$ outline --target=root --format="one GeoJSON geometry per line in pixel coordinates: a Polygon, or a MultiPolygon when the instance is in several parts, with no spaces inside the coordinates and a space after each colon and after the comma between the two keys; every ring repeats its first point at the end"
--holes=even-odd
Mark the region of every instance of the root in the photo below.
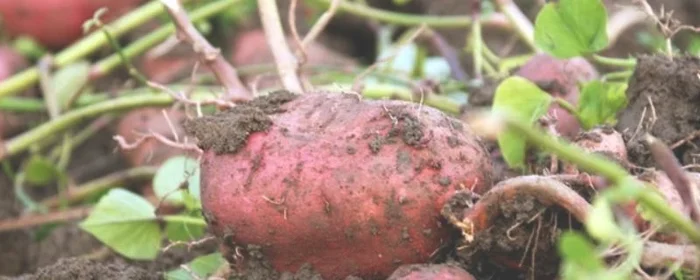
{"type": "Polygon", "coordinates": [[[179,241],[173,242],[169,244],[165,247],[161,249],[161,252],[165,253],[166,252],[177,246],[187,246],[187,250],[189,251],[193,248],[201,245],[205,243],[216,239],[216,237],[214,236],[208,236],[201,239],[188,242],[183,241],[179,241]]]}
{"type": "Polygon", "coordinates": [[[476,204],[465,212],[465,217],[460,225],[455,225],[462,229],[467,240],[473,240],[474,234],[489,227],[493,217],[489,217],[490,208],[501,203],[507,203],[517,195],[528,195],[533,197],[546,206],[556,205],[565,209],[579,221],[585,221],[587,216],[590,211],[592,206],[581,196],[563,183],[547,177],[533,175],[531,176],[522,176],[502,181],[485,194],[476,204]]]}

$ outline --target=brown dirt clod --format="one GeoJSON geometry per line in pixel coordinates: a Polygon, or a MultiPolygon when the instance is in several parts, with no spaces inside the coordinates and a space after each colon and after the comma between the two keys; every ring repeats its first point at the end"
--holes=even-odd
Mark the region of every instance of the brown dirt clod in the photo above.
{"type": "MultiPolygon", "coordinates": [[[[689,56],[680,56],[671,58],[660,55],[654,56],[640,56],[635,70],[626,93],[629,101],[627,108],[620,114],[617,129],[623,133],[628,143],[628,152],[633,163],[643,166],[653,166],[654,163],[646,147],[643,143],[645,132],[659,138],[669,145],[688,136],[700,128],[700,102],[700,79],[698,75],[700,71],[700,58],[689,56]]],[[[684,145],[675,150],[676,154],[683,164],[691,164],[693,159],[692,155],[698,153],[700,149],[697,145],[700,141],[696,139],[689,144],[684,145]]]]}
{"type": "Polygon", "coordinates": [[[267,115],[281,112],[279,106],[296,98],[295,94],[285,91],[278,91],[272,92],[268,95],[259,97],[249,102],[241,104],[226,111],[213,115],[191,120],[187,120],[183,123],[186,132],[198,138],[198,143],[199,147],[206,150],[213,149],[217,154],[230,153],[236,153],[241,146],[245,144],[250,133],[264,131],[273,123],[267,115]]]}

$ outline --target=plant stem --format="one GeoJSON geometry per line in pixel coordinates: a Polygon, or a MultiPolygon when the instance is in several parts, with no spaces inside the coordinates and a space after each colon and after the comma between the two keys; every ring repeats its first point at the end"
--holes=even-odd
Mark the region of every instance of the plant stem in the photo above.
{"type": "MultiPolygon", "coordinates": [[[[66,147],[66,149],[70,148],[72,150],[80,145],[86,141],[101,129],[111,122],[115,117],[108,115],[107,116],[103,116],[97,119],[88,125],[79,132],[74,135],[72,135],[69,144],[70,147],[66,147]]],[[[57,147],[48,154],[50,159],[54,160],[60,157],[63,152],[63,148],[57,147]]]]}
{"type": "MultiPolygon", "coordinates": [[[[171,23],[157,29],[142,37],[123,48],[124,57],[131,58],[138,56],[157,44],[165,40],[175,32],[175,26],[171,23]]],[[[223,0],[210,3],[203,6],[195,10],[190,13],[191,20],[196,23],[224,11],[238,1],[223,0]]],[[[122,60],[119,55],[115,53],[101,60],[94,65],[91,70],[91,78],[102,77],[122,64],[122,60]]]]}
{"type": "Polygon", "coordinates": [[[304,89],[298,74],[299,63],[287,44],[287,40],[283,30],[279,16],[279,12],[275,0],[257,0],[259,12],[268,46],[272,52],[277,66],[279,76],[285,89],[292,92],[303,93],[304,89]]]}
{"type": "Polygon", "coordinates": [[[120,62],[127,68],[129,75],[138,80],[141,84],[146,85],[147,83],[147,78],[141,73],[140,73],[132,63],[130,57],[126,56],[123,49],[119,43],[114,37],[108,27],[106,27],[101,21],[95,21],[100,30],[108,41],[120,59],[120,62]]]}
{"type": "Polygon", "coordinates": [[[38,226],[51,223],[64,222],[74,220],[78,220],[88,216],[92,209],[91,207],[82,207],[78,208],[70,209],[64,211],[54,212],[44,214],[24,216],[16,219],[0,221],[0,232],[4,232],[38,226]]]}
{"type": "Polygon", "coordinates": [[[188,216],[180,215],[169,215],[160,217],[163,220],[169,222],[178,222],[188,224],[204,226],[207,226],[206,222],[201,218],[192,217],[188,216]]]}
{"type": "MultiPolygon", "coordinates": [[[[56,55],[54,61],[54,65],[58,67],[63,67],[78,60],[83,58],[101,48],[108,43],[105,37],[98,32],[94,32],[68,47],[56,55]]],[[[129,31],[143,24],[158,15],[165,11],[163,7],[158,1],[153,1],[121,17],[109,25],[115,36],[119,37],[129,31]]],[[[23,71],[0,83],[0,99],[6,96],[15,94],[30,87],[36,83],[39,77],[39,72],[36,66],[23,71]]]]}
{"type": "Polygon", "coordinates": [[[600,78],[604,81],[621,79],[622,80],[628,80],[634,73],[631,69],[627,71],[613,72],[605,74],[600,78]]]}
{"type": "Polygon", "coordinates": [[[514,1],[510,0],[495,0],[496,3],[501,11],[508,19],[516,32],[527,45],[531,47],[532,50],[537,51],[540,50],[535,43],[534,38],[534,28],[532,23],[522,12],[515,3],[514,1]]]}
{"type": "Polygon", "coordinates": [[[20,112],[35,112],[46,111],[45,105],[40,99],[23,97],[7,97],[0,100],[0,111],[7,112],[5,111],[20,112]]]}
{"type": "Polygon", "coordinates": [[[483,53],[483,43],[481,31],[481,24],[478,20],[480,17],[479,13],[475,13],[474,18],[478,19],[477,20],[472,26],[471,31],[471,43],[472,47],[471,49],[473,57],[473,61],[474,73],[476,79],[482,79],[483,53]]]}
{"type": "MultiPolygon", "coordinates": [[[[366,85],[361,94],[366,98],[375,99],[387,99],[389,98],[415,102],[417,101],[412,90],[408,88],[389,84],[373,84],[371,85],[366,85]]],[[[461,110],[461,105],[454,101],[446,97],[429,94],[424,97],[423,102],[426,105],[438,109],[447,113],[455,114],[459,114],[461,110]]]]}
{"type": "MultiPolygon", "coordinates": [[[[470,16],[434,16],[414,15],[387,11],[347,1],[341,1],[339,9],[346,12],[371,19],[396,25],[410,26],[415,25],[420,25],[424,24],[430,27],[455,28],[461,28],[470,26],[473,22],[470,16]]],[[[479,18],[484,26],[489,26],[498,27],[506,29],[512,28],[505,16],[501,14],[495,13],[487,17],[479,18]]],[[[329,7],[332,0],[313,0],[329,7]]]]}
{"type": "Polygon", "coordinates": [[[107,113],[141,107],[154,106],[166,106],[173,103],[173,98],[167,94],[150,94],[148,95],[138,95],[121,97],[74,110],[42,124],[35,128],[20,135],[8,140],[0,145],[0,161],[17,154],[27,149],[32,145],[42,140],[62,132],[83,120],[107,113]]]}
{"type": "Polygon", "coordinates": [[[625,68],[630,68],[632,69],[636,67],[637,60],[633,58],[626,59],[614,58],[606,57],[595,54],[590,57],[597,63],[609,66],[625,68]]]}
{"type": "Polygon", "coordinates": [[[669,207],[667,202],[660,196],[654,194],[653,190],[647,190],[645,185],[627,172],[624,168],[600,155],[587,153],[580,147],[558,140],[518,119],[505,115],[500,116],[509,130],[511,129],[528,140],[528,142],[533,144],[544,150],[550,151],[563,160],[570,162],[579,166],[582,170],[587,172],[601,175],[612,183],[610,184],[618,187],[624,185],[641,191],[637,192],[636,199],[641,205],[651,210],[667,221],[681,232],[688,236],[691,241],[696,244],[700,244],[700,229],[689,219],[682,214],[669,207]]]}
{"type": "MultiPolygon", "coordinates": [[[[66,199],[69,204],[73,204],[81,201],[89,197],[94,194],[102,192],[131,182],[147,180],[154,176],[158,169],[157,167],[151,166],[142,166],[116,172],[108,175],[85,183],[78,187],[71,189],[68,193],[66,199]]],[[[51,197],[40,202],[41,205],[47,208],[53,208],[59,205],[60,197],[51,197]]]]}

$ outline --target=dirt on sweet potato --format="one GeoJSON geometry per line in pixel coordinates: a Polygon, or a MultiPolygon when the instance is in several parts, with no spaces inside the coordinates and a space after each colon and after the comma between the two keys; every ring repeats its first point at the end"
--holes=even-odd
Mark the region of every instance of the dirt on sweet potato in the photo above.
{"type": "Polygon", "coordinates": [[[482,145],[466,126],[434,109],[400,101],[373,101],[359,100],[357,95],[321,91],[284,99],[284,93],[272,94],[226,112],[189,121],[185,126],[187,131],[196,136],[205,152],[202,161],[202,201],[206,219],[215,235],[234,242],[224,247],[245,247],[249,244],[261,244],[261,251],[277,271],[284,272],[296,271],[307,262],[326,279],[342,279],[350,275],[371,279],[383,279],[401,264],[428,261],[449,237],[450,229],[441,222],[439,211],[445,199],[456,190],[470,188],[480,194],[491,185],[490,163],[482,145]],[[277,95],[283,102],[270,104],[277,95]],[[339,255],[345,256],[341,263],[336,260],[339,255]]]}
{"type": "Polygon", "coordinates": [[[249,102],[241,104],[221,113],[211,116],[189,120],[185,120],[183,124],[187,133],[195,136],[199,140],[198,144],[202,149],[209,150],[214,150],[217,154],[230,153],[236,153],[246,142],[249,135],[254,132],[264,131],[272,125],[272,120],[267,116],[270,114],[279,113],[283,111],[279,106],[296,98],[297,96],[286,91],[278,91],[255,99],[249,102]]]}
{"type": "MultiPolygon", "coordinates": [[[[639,56],[637,65],[626,92],[629,104],[625,110],[619,114],[619,121],[616,127],[625,137],[630,158],[633,163],[646,167],[654,167],[654,162],[644,142],[644,136],[646,132],[660,139],[667,145],[671,145],[687,137],[700,129],[700,80],[697,75],[700,71],[700,58],[691,56],[679,56],[671,58],[664,55],[639,56]]],[[[700,139],[696,138],[673,150],[682,164],[691,164],[698,160],[696,155],[700,152],[700,139]]]]}

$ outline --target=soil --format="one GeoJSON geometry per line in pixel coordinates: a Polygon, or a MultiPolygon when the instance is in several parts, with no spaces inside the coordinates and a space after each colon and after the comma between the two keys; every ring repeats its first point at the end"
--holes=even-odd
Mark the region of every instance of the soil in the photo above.
{"type": "MultiPolygon", "coordinates": [[[[687,137],[700,129],[700,88],[700,80],[697,75],[700,71],[700,58],[688,56],[670,58],[660,55],[654,56],[640,56],[638,64],[630,81],[627,93],[629,105],[619,116],[619,122],[616,128],[622,132],[628,145],[628,150],[631,161],[636,164],[647,167],[654,167],[654,162],[643,142],[645,133],[649,133],[669,145],[687,137]]],[[[695,139],[673,150],[684,165],[696,162],[695,154],[700,150],[697,145],[700,139],[695,139]]]]}
{"type": "Polygon", "coordinates": [[[576,227],[564,210],[553,207],[547,208],[531,196],[519,195],[512,201],[498,205],[493,205],[494,222],[487,230],[477,233],[472,242],[465,244],[457,244],[457,259],[471,272],[480,277],[496,277],[493,279],[517,279],[523,276],[531,276],[535,279],[550,279],[558,273],[559,262],[556,244],[557,237],[561,234],[561,228],[576,227]],[[494,262],[501,265],[495,267],[494,262]]]}
{"type": "Polygon", "coordinates": [[[211,115],[191,120],[186,120],[183,124],[185,130],[188,134],[193,135],[198,139],[198,146],[204,150],[213,149],[217,154],[230,153],[235,153],[245,144],[249,134],[253,132],[264,131],[272,124],[269,114],[279,113],[279,106],[296,98],[296,95],[286,91],[279,91],[273,92],[268,95],[259,97],[249,102],[238,105],[226,111],[211,115]]]}
{"type": "MultiPolygon", "coordinates": [[[[401,139],[407,145],[415,147],[419,147],[425,144],[426,139],[423,130],[423,128],[419,120],[410,112],[406,112],[403,107],[397,110],[393,109],[388,109],[388,117],[393,120],[393,125],[389,132],[386,136],[376,135],[375,136],[374,140],[369,143],[369,147],[375,155],[379,152],[384,144],[390,144],[395,142],[397,137],[401,139]]],[[[456,145],[459,143],[455,143],[452,145],[456,145]]]]}
{"type": "Polygon", "coordinates": [[[134,267],[123,263],[118,262],[107,264],[82,258],[64,258],[49,266],[43,267],[36,273],[32,275],[26,275],[15,278],[17,280],[41,280],[45,279],[64,280],[80,280],[99,279],[130,280],[132,279],[137,280],[161,279],[158,275],[141,268],[134,267]]]}

